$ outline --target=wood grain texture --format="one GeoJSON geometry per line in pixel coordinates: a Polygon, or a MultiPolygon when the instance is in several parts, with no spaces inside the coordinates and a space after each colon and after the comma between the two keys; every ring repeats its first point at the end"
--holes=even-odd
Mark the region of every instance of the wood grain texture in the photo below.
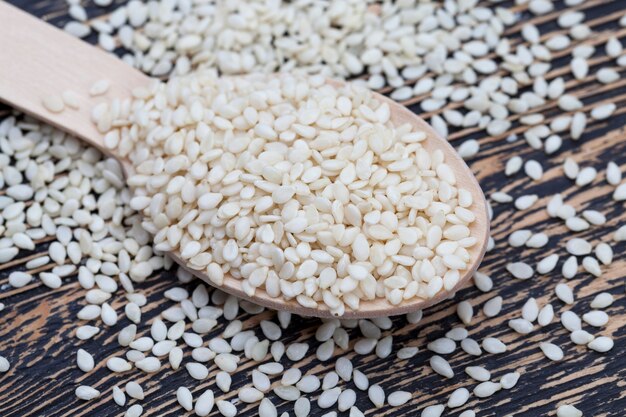
{"type": "MultiPolygon", "coordinates": [[[[380,359],[373,355],[358,356],[335,349],[336,357],[348,355],[373,383],[380,383],[387,393],[400,389],[414,393],[413,399],[402,407],[374,410],[366,395],[357,390],[357,405],[370,416],[417,416],[425,406],[445,401],[453,390],[462,386],[472,389],[476,384],[462,370],[469,365],[485,365],[495,378],[516,369],[523,374],[517,386],[509,391],[503,390],[486,399],[473,398],[460,410],[446,411],[444,416],[458,416],[462,410],[474,409],[478,416],[554,416],[558,404],[573,403],[589,417],[624,417],[626,408],[626,299],[623,288],[626,271],[626,241],[614,245],[615,261],[599,279],[582,272],[568,282],[578,296],[572,308],[555,299],[553,289],[562,279],[558,270],[548,275],[538,275],[527,281],[513,280],[504,268],[513,258],[534,262],[553,252],[565,256],[564,241],[571,235],[560,220],[549,218],[544,207],[554,193],[561,192],[567,202],[581,209],[596,209],[607,215],[608,224],[576,234],[595,242],[610,241],[616,227],[626,223],[625,207],[610,200],[613,188],[605,182],[603,172],[608,161],[615,161],[626,173],[626,83],[622,80],[612,86],[601,86],[591,76],[581,82],[572,80],[566,53],[547,77],[565,76],[569,90],[582,99],[586,108],[611,99],[619,108],[607,121],[590,123],[581,139],[573,142],[566,133],[561,151],[549,158],[541,151],[530,149],[523,139],[510,143],[502,137],[488,137],[482,130],[468,129],[452,132],[451,139],[456,147],[464,138],[478,138],[482,152],[469,163],[487,196],[496,191],[506,191],[515,197],[535,192],[541,199],[528,211],[515,211],[510,204],[493,204],[492,234],[497,247],[487,254],[480,270],[492,276],[495,288],[486,295],[472,287],[460,292],[456,298],[428,309],[421,323],[408,325],[404,317],[394,318],[394,330],[382,332],[394,336],[394,350],[406,346],[420,346],[420,353],[409,360],[380,359]],[[526,336],[516,335],[505,323],[519,314],[523,303],[531,295],[542,305],[552,301],[557,314],[570,309],[582,315],[595,295],[605,290],[614,295],[616,301],[606,310],[612,319],[606,327],[591,332],[613,337],[616,347],[605,355],[571,344],[568,333],[557,321],[526,336]],[[468,330],[476,341],[488,336],[500,337],[509,346],[506,354],[472,358],[460,350],[447,356],[456,374],[453,380],[445,380],[428,367],[429,352],[424,349],[427,342],[443,336],[449,328],[460,324],[454,309],[459,298],[471,301],[477,314],[468,330]],[[509,179],[503,175],[505,161],[514,154],[540,161],[546,171],[542,180],[536,183],[520,173],[509,179]],[[525,228],[550,235],[550,243],[543,249],[512,248],[505,243],[511,229],[525,228]],[[563,176],[561,164],[570,155],[582,166],[592,166],[602,172],[590,186],[578,187],[563,176]],[[537,343],[550,340],[563,348],[566,358],[558,363],[545,360],[537,343]],[[487,319],[480,309],[485,301],[498,294],[506,300],[500,317],[487,319]]],[[[112,330],[104,330],[93,339],[81,343],[74,337],[76,314],[84,304],[84,292],[73,277],[66,278],[62,287],[53,291],[37,282],[16,290],[7,285],[8,272],[19,269],[37,253],[46,253],[48,242],[40,242],[34,252],[20,252],[20,259],[0,267],[0,301],[7,305],[0,315],[0,353],[11,361],[11,371],[0,376],[0,416],[122,416],[125,411],[110,400],[111,387],[135,379],[146,389],[146,399],[141,402],[147,416],[187,416],[176,403],[175,391],[180,384],[191,388],[196,398],[208,386],[218,392],[211,377],[202,383],[192,380],[184,370],[174,372],[167,366],[156,376],[133,371],[114,376],[103,366],[106,358],[123,352],[114,341],[118,330],[129,323],[124,317],[112,330]],[[94,354],[99,368],[85,375],[75,367],[75,351],[80,346],[94,354]],[[89,402],[78,401],[72,393],[78,384],[94,385],[104,393],[101,399],[89,402]]],[[[584,10],[598,35],[589,40],[601,49],[610,33],[625,38],[626,33],[616,22],[626,11],[624,1],[589,0],[575,8],[584,10]]],[[[285,343],[301,339],[311,343],[310,355],[296,365],[302,370],[320,375],[333,368],[334,360],[321,364],[311,357],[318,345],[312,338],[318,319],[294,320],[283,336],[285,343]]],[[[177,284],[173,274],[166,272],[150,277],[140,288],[150,301],[142,310],[145,323],[172,303],[163,299],[163,291],[177,284]]],[[[65,1],[37,1],[11,0],[15,4],[59,26],[67,22],[65,1]]],[[[233,391],[226,398],[234,398],[236,389],[249,384],[253,364],[247,361],[233,378],[233,391]]],[[[556,12],[540,17],[523,16],[558,31],[554,21],[564,8],[558,0],[556,12]]],[[[256,315],[240,314],[246,329],[275,314],[269,311],[256,315]]],[[[600,55],[592,60],[591,73],[604,66],[619,68],[600,55]]],[[[542,110],[548,121],[561,113],[551,101],[542,110]]],[[[293,404],[282,401],[272,394],[272,401],[292,416],[293,404]]],[[[243,415],[256,416],[256,406],[238,406],[243,415]]],[[[123,303],[121,297],[111,303],[119,310],[123,303]]],[[[521,133],[524,129],[515,122],[511,131],[521,133]]],[[[518,24],[507,32],[517,34],[522,26],[518,24]]],[[[419,113],[419,105],[411,101],[411,109],[419,113]]],[[[352,346],[360,333],[352,330],[352,346]]],[[[104,11],[90,6],[90,15],[104,11]]],[[[525,4],[514,8],[525,14],[525,4]]],[[[314,405],[314,416],[324,414],[314,405]]],[[[224,325],[210,333],[219,335],[224,325]]],[[[319,391],[308,396],[314,402],[319,391]]],[[[341,385],[354,389],[352,382],[341,385]]]]}

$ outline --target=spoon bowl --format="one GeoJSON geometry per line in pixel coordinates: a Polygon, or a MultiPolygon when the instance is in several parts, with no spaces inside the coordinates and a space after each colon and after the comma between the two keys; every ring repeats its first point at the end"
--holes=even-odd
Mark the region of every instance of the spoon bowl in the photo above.
{"type": "MultiPolygon", "coordinates": [[[[34,117],[82,139],[119,161],[127,173],[133,171],[128,161],[121,159],[104,146],[103,136],[91,121],[91,110],[99,103],[117,97],[129,97],[133,88],[148,85],[151,79],[110,54],[106,53],[11,6],[4,2],[0,3],[0,100],[34,117]],[[43,98],[52,95],[60,96],[65,91],[74,91],[78,100],[79,108],[54,113],[45,108],[42,103],[43,98]],[[102,79],[111,80],[111,86],[104,96],[92,96],[87,94],[93,83],[102,79]]],[[[388,103],[391,110],[391,120],[394,125],[409,123],[426,134],[427,138],[422,144],[430,152],[440,150],[444,153],[446,162],[454,172],[459,187],[468,190],[474,199],[470,209],[477,218],[470,226],[471,236],[476,237],[477,243],[468,249],[471,259],[455,287],[449,290],[443,290],[430,299],[414,298],[393,306],[384,298],[368,301],[361,301],[359,311],[346,310],[342,318],[361,318],[399,315],[423,309],[452,296],[466,284],[477,268],[485,253],[489,232],[489,225],[486,202],[482,191],[472,172],[448,142],[437,134],[425,121],[405,107],[379,94],[374,93],[377,100],[388,103]]],[[[276,310],[283,310],[306,316],[332,317],[332,313],[323,304],[314,309],[303,307],[293,300],[272,297],[259,288],[252,298],[242,290],[242,281],[227,275],[220,289],[230,294],[276,310]]],[[[203,272],[187,268],[177,252],[167,253],[181,266],[210,284],[214,285],[203,272]]],[[[344,81],[328,80],[336,88],[343,86],[344,81]]]]}

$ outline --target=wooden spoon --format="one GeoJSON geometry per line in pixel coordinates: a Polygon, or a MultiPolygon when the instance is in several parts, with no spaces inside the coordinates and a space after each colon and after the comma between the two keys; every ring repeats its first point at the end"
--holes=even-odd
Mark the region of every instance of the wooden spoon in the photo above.
{"type": "MultiPolygon", "coordinates": [[[[5,3],[0,0],[0,100],[43,121],[80,138],[119,160],[128,172],[131,167],[127,161],[119,158],[103,145],[103,136],[90,121],[90,110],[100,102],[117,97],[128,97],[133,88],[147,85],[151,79],[110,54],[104,52],[5,3]],[[71,90],[79,94],[80,100],[80,110],[66,109],[59,113],[50,112],[42,105],[42,98],[51,95],[59,95],[67,90],[71,90]],[[111,87],[105,96],[90,97],[88,92],[94,82],[103,79],[111,80],[111,87]]],[[[381,95],[377,95],[378,99],[390,104],[393,124],[409,123],[428,134],[423,146],[431,152],[438,148],[444,152],[446,161],[453,169],[459,186],[470,191],[474,202],[471,208],[477,219],[471,226],[471,233],[477,240],[477,244],[469,249],[471,261],[456,287],[449,291],[442,291],[431,299],[414,298],[394,307],[384,299],[362,301],[358,311],[345,311],[344,318],[359,318],[397,315],[419,310],[437,303],[451,296],[465,285],[478,266],[484,254],[489,234],[489,225],[485,198],[472,172],[447,141],[439,136],[425,121],[404,107],[381,95]]],[[[242,292],[240,280],[226,275],[221,290],[264,306],[278,310],[284,310],[307,316],[331,317],[331,313],[324,305],[316,309],[304,308],[294,301],[271,297],[259,288],[253,298],[242,292]]],[[[210,280],[201,271],[188,270],[210,284],[210,280]]],[[[186,263],[175,253],[170,253],[171,258],[184,267],[186,263]]],[[[342,81],[328,81],[335,86],[341,86],[342,81]]]]}

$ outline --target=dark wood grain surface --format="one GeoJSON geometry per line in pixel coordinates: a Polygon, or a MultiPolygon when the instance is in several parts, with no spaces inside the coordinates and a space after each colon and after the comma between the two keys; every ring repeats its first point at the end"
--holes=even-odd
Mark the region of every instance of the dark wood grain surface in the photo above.
{"type": "MultiPolygon", "coordinates": [[[[592,74],[601,66],[610,66],[621,72],[623,79],[608,87],[597,83],[592,75],[581,81],[574,81],[569,71],[569,54],[566,50],[546,78],[565,76],[569,91],[582,99],[587,110],[598,102],[615,101],[618,109],[608,121],[590,123],[581,139],[573,142],[565,133],[562,149],[548,158],[542,150],[533,150],[521,139],[511,143],[503,139],[510,134],[524,132],[514,115],[512,129],[500,137],[488,137],[483,130],[467,129],[450,134],[455,146],[470,137],[480,140],[481,152],[469,162],[487,195],[500,190],[515,196],[537,194],[541,198],[530,210],[516,211],[511,204],[494,204],[492,232],[497,247],[487,254],[480,270],[492,276],[495,285],[491,293],[482,293],[473,287],[460,292],[455,299],[426,310],[422,322],[409,325],[404,317],[394,318],[394,327],[383,335],[393,334],[394,351],[405,346],[418,346],[421,353],[408,360],[399,360],[393,355],[385,359],[335,350],[335,357],[346,355],[375,383],[379,383],[387,393],[400,389],[413,392],[413,399],[402,407],[374,409],[366,394],[357,390],[357,406],[369,416],[417,416],[425,406],[445,402],[454,389],[464,386],[471,389],[477,384],[462,371],[467,365],[482,365],[491,371],[495,380],[514,369],[522,374],[519,383],[511,390],[502,390],[485,400],[474,397],[459,410],[446,411],[444,416],[457,416],[466,409],[474,409],[479,416],[553,416],[559,404],[573,403],[588,416],[626,417],[626,302],[624,280],[626,273],[626,242],[614,243],[615,259],[599,279],[580,271],[569,283],[578,298],[573,306],[566,306],[554,297],[554,287],[561,281],[560,266],[548,275],[536,275],[528,281],[513,280],[505,269],[506,263],[519,259],[533,264],[551,252],[566,256],[563,238],[571,236],[561,220],[549,218],[544,207],[554,193],[561,192],[565,200],[579,210],[596,209],[607,215],[608,223],[576,234],[593,242],[611,241],[613,230],[626,222],[625,206],[610,199],[614,188],[606,183],[604,173],[607,162],[614,161],[626,172],[626,71],[602,55],[592,58],[592,74]],[[514,333],[506,324],[509,319],[519,317],[522,305],[529,296],[536,297],[540,306],[552,301],[557,316],[568,309],[583,314],[596,294],[607,290],[616,300],[606,311],[612,317],[606,327],[588,331],[613,337],[616,346],[604,355],[573,344],[558,320],[525,336],[514,333]],[[468,329],[475,340],[494,335],[509,345],[505,354],[471,357],[459,349],[448,357],[456,375],[449,381],[430,370],[428,360],[432,354],[425,349],[426,343],[444,335],[451,327],[461,324],[455,312],[457,301],[470,300],[477,315],[468,329]],[[520,172],[511,178],[504,177],[504,162],[514,154],[540,161],[546,171],[542,180],[534,182],[520,172]],[[550,243],[542,249],[513,248],[505,244],[510,231],[521,227],[550,235],[550,243]],[[600,173],[592,184],[580,188],[563,176],[562,161],[570,155],[582,166],[594,166],[600,173]],[[563,348],[566,358],[560,362],[548,361],[538,348],[541,341],[552,341],[563,348]],[[503,312],[496,318],[486,318],[481,309],[485,301],[497,295],[504,297],[503,312]]],[[[36,281],[18,290],[7,285],[8,274],[36,255],[47,251],[47,242],[41,242],[33,253],[22,251],[18,259],[0,267],[0,301],[7,305],[0,315],[0,353],[12,363],[10,371],[0,376],[0,417],[35,416],[121,416],[125,412],[111,400],[111,387],[135,379],[145,389],[144,416],[187,416],[176,402],[175,391],[181,384],[190,388],[196,397],[209,386],[219,393],[212,377],[199,384],[182,369],[174,372],[168,365],[158,374],[146,375],[136,370],[121,375],[113,374],[104,366],[106,358],[124,352],[116,342],[117,331],[129,323],[126,318],[87,342],[75,339],[76,314],[84,304],[84,292],[74,277],[67,277],[62,287],[53,291],[36,281]],[[75,351],[82,346],[96,357],[96,369],[84,375],[75,365],[75,351]],[[85,402],[75,398],[74,389],[81,384],[93,385],[103,393],[101,399],[85,402]]],[[[626,1],[589,0],[576,7],[586,12],[588,24],[598,32],[589,42],[602,46],[611,33],[626,38],[626,30],[616,23],[626,11],[626,1]]],[[[311,344],[310,355],[296,365],[304,372],[323,375],[335,365],[333,359],[322,364],[312,356],[318,344],[312,336],[319,322],[315,319],[294,320],[283,336],[285,343],[301,339],[311,344]]],[[[144,323],[149,322],[172,302],[163,299],[163,291],[179,284],[172,273],[163,272],[149,278],[138,289],[148,296],[149,304],[142,309],[144,323]]],[[[16,5],[60,27],[68,20],[64,0],[11,0],[16,5]]],[[[237,388],[249,384],[254,363],[244,363],[233,377],[232,391],[225,398],[235,398],[237,388]]],[[[559,31],[554,21],[564,8],[562,1],[555,1],[558,10],[548,16],[531,17],[523,4],[514,7],[525,17],[559,31]]],[[[255,324],[276,314],[269,311],[256,315],[241,314],[246,328],[257,328],[255,324]]],[[[541,110],[549,120],[562,113],[551,100],[541,110]]],[[[270,394],[273,403],[293,415],[293,405],[270,394]]],[[[257,405],[238,405],[241,415],[257,415],[257,405]]],[[[108,12],[92,5],[88,7],[91,16],[108,12]]],[[[118,309],[124,305],[121,294],[112,304],[118,309]]],[[[520,23],[506,31],[512,35],[519,33],[520,23]]],[[[420,112],[417,99],[405,103],[420,112]]],[[[352,330],[351,347],[361,334],[352,330]]],[[[211,334],[219,334],[224,326],[223,320],[211,334]]],[[[324,414],[313,404],[313,415],[324,414]]],[[[319,391],[308,396],[314,402],[319,391]]],[[[192,291],[197,282],[185,286],[192,291]]],[[[284,365],[294,365],[284,357],[284,365]]],[[[354,388],[352,381],[342,386],[354,388]]],[[[0,117],[11,111],[5,108],[0,117]]],[[[217,373],[213,365],[210,376],[217,373]]]]}

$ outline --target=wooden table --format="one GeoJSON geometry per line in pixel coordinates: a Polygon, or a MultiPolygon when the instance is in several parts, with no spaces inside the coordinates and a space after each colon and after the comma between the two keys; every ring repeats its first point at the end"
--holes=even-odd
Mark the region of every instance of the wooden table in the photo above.
{"type": "MultiPolygon", "coordinates": [[[[562,221],[547,217],[545,206],[552,194],[559,192],[579,210],[590,208],[602,211],[609,220],[607,224],[577,234],[594,242],[611,240],[617,225],[626,224],[624,205],[611,201],[612,187],[605,182],[603,171],[611,159],[626,171],[626,78],[610,86],[599,85],[591,75],[581,82],[572,81],[567,58],[549,73],[549,79],[564,74],[569,89],[583,99],[587,111],[596,103],[609,100],[618,103],[618,110],[608,121],[591,123],[580,141],[574,142],[565,134],[562,150],[548,158],[542,151],[532,150],[522,139],[511,143],[504,139],[511,133],[519,133],[524,130],[515,122],[511,131],[499,137],[487,137],[483,131],[468,129],[452,133],[451,138],[457,146],[463,137],[480,139],[481,155],[469,161],[487,195],[499,190],[510,192],[514,197],[534,193],[540,196],[540,201],[527,211],[515,211],[510,204],[494,204],[493,234],[497,247],[487,255],[481,268],[495,280],[494,289],[486,295],[473,287],[459,293],[456,299],[426,310],[424,319],[417,325],[407,324],[405,317],[394,318],[394,330],[385,332],[394,336],[394,351],[404,346],[420,346],[420,354],[409,360],[399,360],[393,356],[383,360],[371,355],[353,357],[353,362],[388,393],[400,389],[414,392],[413,400],[399,408],[385,407],[375,412],[365,393],[358,391],[357,405],[369,415],[417,416],[426,405],[445,402],[454,389],[464,386],[471,390],[476,384],[462,370],[469,365],[485,365],[496,379],[506,372],[517,370],[523,375],[516,387],[509,391],[503,390],[486,399],[471,398],[465,407],[443,415],[458,416],[462,410],[474,409],[478,416],[535,416],[554,415],[558,404],[573,403],[588,416],[626,416],[626,299],[624,295],[624,276],[626,272],[625,241],[614,245],[616,258],[599,279],[582,272],[569,282],[578,297],[571,309],[579,314],[584,313],[595,295],[606,290],[615,296],[615,303],[605,311],[611,316],[609,325],[592,333],[612,336],[616,345],[610,353],[600,354],[572,344],[568,333],[557,321],[526,336],[515,334],[507,325],[508,320],[519,316],[522,305],[529,296],[535,297],[541,306],[552,301],[558,315],[569,308],[554,297],[554,286],[561,281],[560,266],[550,275],[537,275],[527,281],[513,280],[504,268],[508,262],[519,259],[533,263],[552,252],[565,256],[564,244],[560,238],[570,236],[562,221]],[[448,357],[457,376],[451,380],[444,380],[427,366],[431,353],[424,348],[427,342],[443,336],[448,329],[461,323],[455,313],[456,302],[461,299],[471,300],[477,315],[468,330],[476,341],[489,336],[499,337],[508,344],[508,353],[471,358],[459,349],[448,357]],[[534,182],[520,173],[509,179],[502,174],[505,161],[514,154],[541,162],[546,171],[541,182],[534,182]],[[547,232],[550,237],[549,245],[539,250],[512,248],[505,243],[511,230],[521,228],[547,232]],[[564,177],[561,164],[570,155],[582,166],[592,166],[602,172],[590,186],[578,187],[564,177]],[[552,341],[563,348],[566,358],[559,363],[546,360],[537,345],[542,341],[552,341]],[[487,319],[481,311],[483,302],[497,295],[504,297],[504,307],[499,317],[487,319]]],[[[111,386],[129,381],[129,375],[114,375],[105,368],[103,358],[122,352],[115,341],[117,332],[126,321],[84,343],[74,337],[77,311],[84,305],[84,292],[73,277],[65,279],[62,288],[52,290],[36,282],[20,289],[13,289],[7,283],[8,275],[35,254],[22,252],[23,257],[0,267],[0,301],[7,305],[0,315],[0,353],[11,361],[11,370],[0,377],[0,416],[118,416],[124,413],[110,398],[111,386]],[[75,366],[75,352],[80,345],[96,355],[96,371],[84,374],[75,366]],[[104,393],[100,400],[84,402],[73,396],[78,384],[97,386],[104,393]]],[[[215,387],[211,377],[200,385],[183,370],[173,372],[168,365],[158,374],[151,377],[133,370],[131,375],[146,389],[146,399],[141,402],[148,416],[177,416],[183,414],[175,399],[175,391],[180,384],[192,388],[196,396],[208,387],[215,387]]],[[[587,23],[598,32],[590,41],[601,48],[610,34],[625,36],[626,31],[616,23],[626,10],[625,1],[589,0],[575,8],[587,12],[587,23]]],[[[163,291],[178,284],[171,274],[162,273],[147,280],[141,289],[150,299],[143,311],[144,322],[151,320],[164,306],[163,291]]],[[[11,0],[18,6],[59,26],[68,21],[64,0],[11,0]]],[[[312,337],[319,321],[312,319],[295,320],[284,336],[285,342],[308,340],[313,353],[318,345],[312,337]]],[[[309,356],[297,364],[303,371],[323,375],[335,365],[333,360],[321,364],[309,356]]],[[[245,362],[233,379],[232,399],[237,389],[250,381],[251,364],[245,362]]],[[[242,315],[246,329],[275,314],[268,311],[255,316],[242,315]]],[[[531,18],[536,23],[553,22],[564,6],[558,0],[557,11],[547,16],[531,18]]],[[[552,100],[542,109],[548,120],[561,113],[552,100]]],[[[601,66],[616,66],[603,57],[593,59],[592,75],[601,66]]],[[[280,401],[273,393],[271,397],[280,410],[292,412],[293,404],[280,401]]],[[[239,407],[243,415],[256,415],[256,406],[239,407]]],[[[89,6],[90,17],[107,11],[89,6]]],[[[46,252],[47,243],[37,245],[36,253],[46,252]]],[[[514,7],[528,18],[525,5],[514,7]]],[[[120,297],[112,304],[118,308],[123,305],[120,297]]],[[[508,33],[519,33],[518,23],[508,33]]],[[[314,415],[322,415],[314,404],[314,415]]],[[[316,399],[319,391],[308,398],[316,399]]]]}

